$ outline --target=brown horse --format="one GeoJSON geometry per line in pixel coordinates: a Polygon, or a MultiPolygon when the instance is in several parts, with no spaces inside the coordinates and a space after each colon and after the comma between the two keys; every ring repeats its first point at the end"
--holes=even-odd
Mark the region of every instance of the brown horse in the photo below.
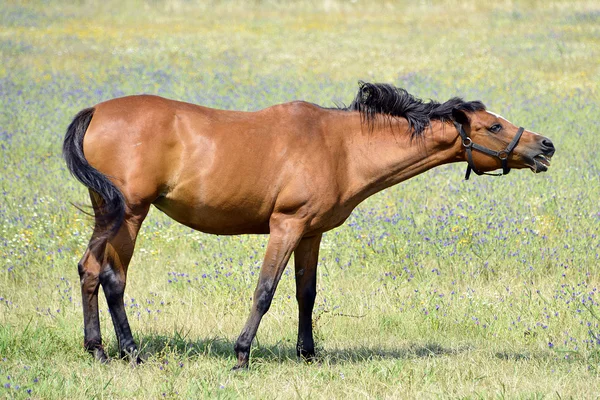
{"type": "Polygon", "coordinates": [[[467,102],[455,97],[444,103],[421,101],[401,89],[389,85],[361,83],[358,95],[348,108],[330,109],[300,101],[278,105],[256,112],[222,111],[148,95],[124,97],[107,101],[80,112],[68,128],[64,142],[63,153],[71,173],[89,189],[95,217],[95,228],[87,250],[78,265],[81,283],[84,324],[84,347],[101,361],[108,360],[102,346],[98,310],[98,289],[102,285],[115,329],[121,354],[140,362],[127,318],[123,301],[127,272],[140,227],[152,204],[178,222],[200,231],[219,235],[270,234],[249,317],[234,347],[238,368],[248,366],[250,347],[262,318],[269,308],[279,280],[292,253],[295,257],[296,296],[299,308],[297,351],[299,356],[310,360],[314,355],[312,314],[316,291],[316,271],[320,241],[323,233],[341,225],[360,202],[375,193],[442,164],[464,161],[478,174],[502,167],[505,174],[512,168],[528,168],[536,172],[546,171],[555,149],[549,138],[517,127],[502,117],[487,111],[480,101],[467,102]]]}

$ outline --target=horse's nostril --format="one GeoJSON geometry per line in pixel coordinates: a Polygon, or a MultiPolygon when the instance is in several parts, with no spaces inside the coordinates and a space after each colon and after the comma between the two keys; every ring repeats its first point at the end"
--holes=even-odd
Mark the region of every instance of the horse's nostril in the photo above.
{"type": "Polygon", "coordinates": [[[542,140],[542,145],[548,149],[554,149],[554,146],[551,140],[546,138],[542,140]]]}

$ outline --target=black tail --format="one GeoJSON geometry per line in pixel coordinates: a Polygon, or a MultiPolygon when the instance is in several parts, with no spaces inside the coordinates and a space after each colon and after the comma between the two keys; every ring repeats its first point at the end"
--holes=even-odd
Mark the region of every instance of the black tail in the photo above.
{"type": "Polygon", "coordinates": [[[94,114],[95,108],[88,108],[79,112],[69,126],[66,133],[63,145],[63,156],[72,175],[76,177],[81,183],[98,194],[103,200],[96,210],[96,223],[105,229],[109,237],[115,235],[124,220],[125,212],[125,200],[120,190],[104,175],[89,164],[84,156],[83,147],[83,142],[84,136],[94,114]]]}

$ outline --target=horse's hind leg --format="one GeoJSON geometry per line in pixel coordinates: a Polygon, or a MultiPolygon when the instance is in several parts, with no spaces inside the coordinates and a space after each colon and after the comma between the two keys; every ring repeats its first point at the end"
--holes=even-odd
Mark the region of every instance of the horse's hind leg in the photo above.
{"type": "Polygon", "coordinates": [[[78,270],[81,284],[84,325],[84,347],[98,360],[102,362],[108,361],[102,346],[102,342],[99,319],[98,304],[99,274],[104,253],[106,242],[100,244],[96,239],[96,234],[94,234],[84,255],[78,265],[78,270]]]}
{"type": "Polygon", "coordinates": [[[118,341],[120,356],[123,358],[127,356],[137,363],[141,362],[136,344],[133,338],[126,314],[123,299],[129,262],[132,258],[137,235],[142,223],[148,212],[149,204],[132,208],[127,208],[125,219],[117,234],[107,242],[105,256],[105,262],[102,268],[99,278],[106,298],[118,341]]]}
{"type": "MultiPolygon", "coordinates": [[[[98,220],[96,220],[96,224],[86,252],[78,264],[82,295],[82,302],[84,322],[84,347],[98,360],[102,362],[107,362],[107,357],[102,346],[98,307],[98,299],[99,277],[103,262],[106,245],[106,239],[103,238],[105,233],[98,220]]],[[[90,190],[90,196],[96,214],[98,209],[98,201],[94,194],[90,190]]]]}

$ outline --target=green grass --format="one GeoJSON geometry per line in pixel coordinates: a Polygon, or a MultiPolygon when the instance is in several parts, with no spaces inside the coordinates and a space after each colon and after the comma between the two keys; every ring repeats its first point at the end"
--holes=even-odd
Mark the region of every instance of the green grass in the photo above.
{"type": "MultiPolygon", "coordinates": [[[[291,4],[273,1],[242,3],[230,1],[201,4],[192,1],[106,2],[1,3],[0,8],[0,290],[0,398],[449,398],[593,398],[600,392],[599,209],[600,146],[597,140],[600,72],[600,7],[593,1],[473,1],[367,2],[307,1],[291,4]],[[86,190],[67,173],[59,152],[66,127],[78,110],[113,97],[144,92],[226,109],[254,110],[298,98],[328,106],[352,100],[359,79],[394,83],[421,97],[445,100],[455,95],[478,99],[513,122],[551,137],[558,149],[549,172],[537,176],[518,170],[503,178],[475,177],[463,182],[464,164],[440,167],[366,200],[344,226],[323,236],[314,323],[320,362],[308,366],[295,358],[297,310],[289,266],[258,333],[249,371],[233,374],[233,344],[247,316],[266,236],[219,237],[192,232],[153,209],[142,230],[129,274],[126,303],[132,330],[148,362],[134,369],[123,360],[100,366],[84,350],[77,266],[91,232],[91,221],[69,204],[87,201],[86,190]]],[[[116,342],[105,302],[101,297],[101,325],[109,354],[116,357],[116,342]]]]}

